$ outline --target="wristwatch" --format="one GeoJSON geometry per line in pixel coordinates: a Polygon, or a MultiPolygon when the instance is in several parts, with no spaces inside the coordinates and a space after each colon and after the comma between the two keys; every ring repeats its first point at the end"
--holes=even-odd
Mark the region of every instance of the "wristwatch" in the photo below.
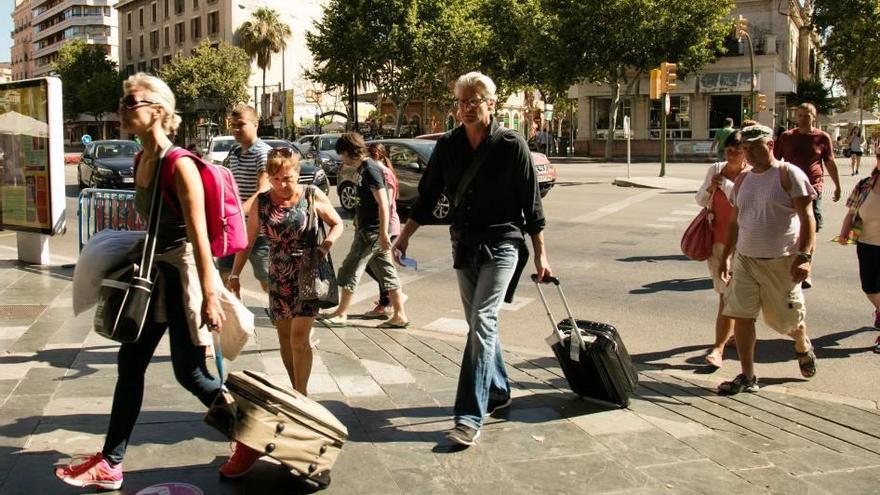
{"type": "Polygon", "coordinates": [[[803,252],[799,252],[798,251],[797,256],[803,259],[803,260],[807,262],[811,262],[812,260],[812,255],[811,253],[803,252]]]}
{"type": "Polygon", "coordinates": [[[228,280],[237,280],[240,278],[239,275],[231,274],[228,276],[228,280]]]}

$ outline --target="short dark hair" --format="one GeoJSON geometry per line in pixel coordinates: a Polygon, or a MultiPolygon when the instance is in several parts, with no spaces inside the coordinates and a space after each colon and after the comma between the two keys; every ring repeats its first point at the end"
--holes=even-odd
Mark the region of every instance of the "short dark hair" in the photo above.
{"type": "Polygon", "coordinates": [[[340,154],[345,153],[352,157],[365,157],[368,155],[366,145],[363,136],[356,132],[348,132],[341,135],[336,142],[335,147],[336,152],[340,154]]]}
{"type": "Polygon", "coordinates": [[[732,146],[734,147],[739,146],[743,144],[742,134],[740,130],[736,130],[729,135],[726,139],[724,143],[724,148],[732,146]]]}

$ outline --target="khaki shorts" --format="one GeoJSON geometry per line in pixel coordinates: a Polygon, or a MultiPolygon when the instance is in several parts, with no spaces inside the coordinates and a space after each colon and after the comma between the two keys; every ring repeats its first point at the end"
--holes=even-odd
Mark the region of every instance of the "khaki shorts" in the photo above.
{"type": "Polygon", "coordinates": [[[800,284],[792,283],[790,271],[794,255],[770,259],[753,258],[737,254],[734,259],[733,276],[724,294],[725,307],[722,314],[732,318],[757,319],[759,313],[763,314],[763,319],[769,327],[782,334],[789,334],[805,321],[805,309],[803,293],[800,284]]]}
{"type": "Polygon", "coordinates": [[[385,290],[395,290],[401,287],[394,262],[390,251],[381,251],[378,239],[378,232],[363,232],[356,229],[350,250],[338,271],[337,280],[339,287],[354,293],[358,286],[360,278],[368,265],[376,276],[381,282],[381,287],[385,290]]]}
{"type": "MultiPolygon", "coordinates": [[[[721,264],[725,244],[715,243],[712,246],[712,253],[707,262],[713,284],[714,291],[719,294],[723,294],[726,288],[726,284],[720,279],[719,271],[721,264]]],[[[731,256],[735,258],[735,253],[731,256]]]]}

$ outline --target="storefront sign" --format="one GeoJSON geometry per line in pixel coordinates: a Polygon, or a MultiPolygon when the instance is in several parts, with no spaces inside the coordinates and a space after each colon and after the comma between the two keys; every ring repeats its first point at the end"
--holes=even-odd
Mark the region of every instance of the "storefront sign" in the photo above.
{"type": "MultiPolygon", "coordinates": [[[[751,91],[751,82],[752,74],[749,72],[726,72],[722,73],[712,73],[700,75],[700,91],[706,93],[720,93],[747,92],[751,91]]],[[[756,77],[756,87],[759,87],[759,81],[756,77]]]]}
{"type": "Polygon", "coordinates": [[[0,108],[0,229],[51,235],[64,232],[63,216],[65,207],[64,186],[62,101],[60,80],[56,78],[43,78],[31,80],[0,84],[0,101],[5,102],[0,108]]]}

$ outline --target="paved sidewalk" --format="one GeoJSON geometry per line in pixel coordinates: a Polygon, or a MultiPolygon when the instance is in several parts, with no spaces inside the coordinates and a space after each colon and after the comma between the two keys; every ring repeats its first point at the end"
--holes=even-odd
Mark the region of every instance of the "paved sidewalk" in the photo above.
{"type": "MultiPolygon", "coordinates": [[[[328,494],[468,493],[493,494],[569,493],[684,494],[823,493],[876,494],[880,471],[880,412],[836,401],[825,401],[771,392],[725,398],[714,394],[712,384],[642,368],[638,396],[628,410],[611,409],[571,395],[549,349],[540,355],[514,349],[504,353],[516,397],[506,418],[491,418],[476,446],[463,451],[452,447],[443,439],[450,417],[464,338],[419,330],[383,331],[371,327],[378,322],[364,319],[361,326],[330,330],[322,327],[309,392],[348,425],[350,437],[335,468],[328,494]]],[[[74,318],[71,308],[71,270],[40,271],[7,259],[0,262],[0,494],[56,494],[81,492],[55,480],[51,467],[75,454],[98,451],[106,428],[115,378],[116,345],[91,332],[91,313],[74,318]]],[[[119,493],[135,494],[156,483],[181,482],[197,486],[206,494],[265,494],[306,492],[279,466],[265,460],[242,481],[222,482],[215,471],[229,453],[227,442],[202,422],[203,407],[176,383],[170,363],[167,342],[163,342],[148,372],[144,406],[126,460],[125,486],[119,493]]],[[[256,337],[230,368],[264,370],[278,383],[287,383],[274,331],[261,316],[256,337]]]]}

